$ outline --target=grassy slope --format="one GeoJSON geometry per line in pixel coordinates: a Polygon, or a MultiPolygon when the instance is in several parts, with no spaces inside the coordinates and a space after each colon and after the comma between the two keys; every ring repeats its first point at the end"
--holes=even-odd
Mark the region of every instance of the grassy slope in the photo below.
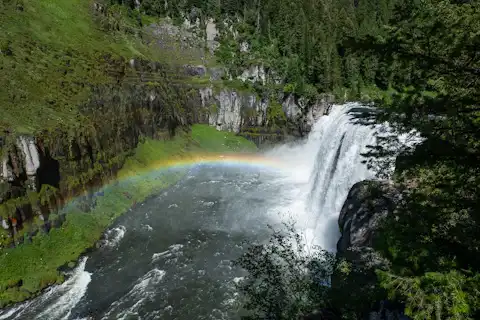
{"type": "Polygon", "coordinates": [[[61,228],[51,230],[49,234],[41,233],[34,237],[32,243],[24,244],[14,249],[8,249],[0,251],[0,306],[27,299],[49,285],[63,281],[63,277],[56,269],[75,260],[88,248],[92,247],[112,221],[126,211],[135,203],[143,200],[150,195],[174,183],[183,176],[184,171],[166,171],[155,173],[150,172],[151,165],[158,161],[171,161],[189,158],[199,153],[212,152],[232,152],[255,151],[255,145],[248,141],[231,133],[217,131],[213,128],[203,125],[194,125],[190,134],[182,133],[172,140],[164,141],[147,140],[138,147],[134,156],[128,160],[118,176],[130,177],[121,182],[112,184],[103,189],[103,196],[97,197],[96,207],[88,213],[83,212],[72,204],[66,208],[67,214],[67,220],[61,228]],[[141,174],[148,172],[148,176],[141,174]]]}
{"type": "Polygon", "coordinates": [[[91,1],[77,0],[24,0],[20,1],[6,0],[0,2],[0,51],[0,106],[2,114],[0,121],[0,129],[8,129],[20,133],[33,133],[46,127],[75,126],[78,119],[77,106],[88,97],[88,86],[109,81],[104,72],[106,67],[101,58],[106,54],[128,58],[134,56],[151,57],[154,53],[138,41],[121,33],[107,33],[99,29],[93,18],[91,1]]]}

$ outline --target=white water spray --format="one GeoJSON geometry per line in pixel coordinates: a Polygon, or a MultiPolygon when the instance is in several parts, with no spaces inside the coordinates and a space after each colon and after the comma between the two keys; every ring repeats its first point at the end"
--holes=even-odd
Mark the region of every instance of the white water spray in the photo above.
{"type": "Polygon", "coordinates": [[[82,258],[76,268],[68,276],[70,277],[63,284],[51,287],[42,295],[25,303],[19,305],[3,313],[0,313],[0,320],[13,319],[37,319],[41,320],[60,319],[69,319],[71,311],[83,297],[91,280],[91,273],[85,271],[85,267],[87,258],[82,258]],[[38,309],[44,310],[40,313],[36,313],[38,309]]]}
{"type": "Polygon", "coordinates": [[[374,177],[375,173],[367,168],[362,162],[365,158],[361,155],[367,151],[367,146],[375,143],[375,137],[376,129],[354,123],[349,111],[355,108],[363,108],[359,103],[349,103],[344,105],[335,105],[329,115],[321,117],[314,126],[307,140],[300,144],[293,146],[281,146],[267,153],[288,163],[291,170],[285,178],[294,184],[290,196],[292,200],[288,208],[275,208],[281,212],[290,215],[294,220],[299,231],[304,235],[306,245],[317,245],[328,250],[335,251],[337,241],[339,236],[338,217],[340,211],[351,187],[357,182],[374,177]]]}

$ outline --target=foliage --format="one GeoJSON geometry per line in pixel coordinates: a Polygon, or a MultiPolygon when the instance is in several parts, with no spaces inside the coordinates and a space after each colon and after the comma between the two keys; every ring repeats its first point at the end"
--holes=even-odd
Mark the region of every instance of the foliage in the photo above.
{"type": "Polygon", "coordinates": [[[268,125],[272,127],[273,128],[278,128],[276,127],[282,128],[285,124],[287,120],[286,116],[283,110],[282,105],[278,103],[273,99],[272,99],[267,109],[267,119],[268,125]]]}
{"type": "MultiPolygon", "coordinates": [[[[392,2],[382,1],[375,3],[366,1],[353,8],[340,1],[335,4],[322,1],[312,4],[308,11],[295,9],[309,2],[276,2],[274,7],[282,21],[275,22],[275,13],[264,16],[261,7],[269,1],[250,7],[262,16],[260,24],[251,19],[250,23],[259,27],[246,38],[250,41],[266,30],[268,41],[275,39],[280,58],[275,66],[282,72],[287,84],[284,89],[289,92],[300,93],[304,83],[315,84],[319,91],[336,91],[347,100],[359,95],[364,100],[376,100],[377,112],[364,114],[361,121],[370,124],[389,122],[394,131],[378,136],[379,147],[373,147],[367,155],[369,165],[382,169],[389,169],[396,164],[395,182],[402,193],[396,214],[388,217],[380,231],[381,236],[378,248],[391,262],[391,270],[379,273],[379,282],[390,294],[391,298],[406,304],[406,311],[414,319],[471,319],[479,317],[479,284],[480,264],[474,257],[479,256],[479,215],[480,173],[478,167],[480,156],[480,76],[480,57],[477,49],[480,45],[480,5],[479,1],[406,0],[397,2],[397,8],[392,12],[392,2]],[[305,15],[316,13],[316,6],[331,9],[320,11],[326,15],[320,24],[312,17],[303,20],[305,15]],[[320,54],[309,57],[305,44],[315,48],[320,54]],[[407,145],[399,140],[399,134],[408,134],[411,141],[407,145]],[[301,27],[310,22],[316,24],[303,33],[301,27]],[[326,34],[335,41],[331,48],[328,40],[323,40],[326,34]],[[320,49],[316,48],[314,39],[323,45],[320,49]],[[387,91],[380,93],[373,84],[387,91]],[[391,162],[392,156],[398,156],[396,162],[391,162]],[[331,50],[332,54],[326,54],[324,50],[331,50]],[[417,134],[423,139],[420,143],[417,134]]],[[[271,263],[257,246],[248,258],[253,265],[244,262],[251,274],[257,275],[266,286],[263,291],[251,283],[244,291],[257,300],[246,305],[264,318],[265,313],[277,312],[273,318],[283,318],[282,312],[296,312],[304,306],[299,301],[293,306],[277,294],[287,292],[281,281],[272,274],[272,279],[255,270],[271,263]],[[262,294],[268,297],[270,293],[283,303],[283,308],[262,298],[262,294]]],[[[283,243],[276,243],[277,248],[282,248],[283,243]]],[[[302,284],[302,278],[294,280],[302,284]]]]}
{"type": "Polygon", "coordinates": [[[73,127],[77,126],[81,119],[77,107],[88,99],[90,86],[113,81],[106,73],[108,66],[105,56],[117,57],[121,56],[126,57],[150,55],[150,50],[132,37],[128,37],[123,33],[107,33],[100,31],[93,19],[93,9],[89,1],[67,0],[53,1],[41,0],[37,1],[29,0],[17,1],[9,0],[0,2],[0,24],[2,28],[0,35],[1,52],[0,57],[0,103],[2,110],[2,118],[0,128],[12,130],[19,133],[30,133],[52,127],[66,126],[73,127]]]}
{"type": "Polygon", "coordinates": [[[478,287],[478,284],[472,282],[472,280],[477,282],[477,279],[469,279],[459,272],[452,270],[447,273],[429,272],[419,277],[402,277],[384,272],[379,272],[380,279],[383,285],[390,293],[392,298],[400,297],[406,300],[406,313],[414,319],[467,319],[471,313],[471,306],[478,304],[479,294],[477,290],[472,290],[471,286],[478,287]]]}
{"type": "Polygon", "coordinates": [[[193,22],[198,18],[203,29],[208,18],[214,18],[220,33],[219,39],[221,47],[216,51],[216,55],[234,77],[251,65],[263,65],[268,69],[274,70],[284,83],[291,84],[286,89],[300,95],[312,93],[312,88],[316,92],[331,92],[347,86],[352,92],[352,97],[356,97],[362,91],[364,86],[376,84],[377,78],[384,78],[388,76],[376,74],[381,70],[375,57],[359,54],[341,44],[347,37],[371,33],[382,34],[381,26],[391,17],[394,0],[339,1],[325,0],[319,1],[309,0],[293,1],[255,0],[231,1],[200,1],[196,0],[174,1],[147,0],[142,2],[139,10],[151,15],[176,17],[181,21],[186,18],[193,22]],[[240,50],[244,43],[248,44],[249,51],[240,50]]]}
{"type": "Polygon", "coordinates": [[[352,47],[377,57],[379,65],[390,66],[392,71],[390,85],[394,90],[388,99],[381,96],[375,104],[381,107],[377,113],[367,116],[365,120],[376,122],[388,121],[396,131],[393,135],[379,138],[380,146],[371,150],[368,155],[374,157],[374,162],[385,164],[385,157],[398,154],[395,179],[402,192],[402,199],[397,208],[398,214],[387,219],[381,231],[383,243],[381,248],[385,256],[393,262],[393,267],[389,274],[381,274],[380,282],[395,298],[406,302],[408,312],[413,318],[462,319],[477,318],[479,314],[478,292],[480,288],[477,280],[480,273],[480,263],[472,257],[478,256],[480,247],[479,200],[480,173],[478,167],[480,156],[480,76],[480,59],[477,48],[480,44],[480,3],[476,1],[458,1],[436,0],[411,1],[407,0],[400,4],[384,34],[367,36],[352,42],[352,47]],[[406,133],[414,128],[424,139],[412,148],[398,148],[397,133],[406,133]]]}
{"type": "Polygon", "coordinates": [[[330,290],[329,286],[330,278],[333,272],[334,257],[331,253],[315,248],[307,249],[302,241],[302,237],[294,229],[293,224],[286,224],[284,230],[273,230],[271,227],[272,235],[267,243],[251,245],[247,251],[235,263],[248,272],[247,276],[239,283],[238,288],[244,300],[244,306],[247,311],[244,319],[295,319],[329,307],[330,301],[330,290]]]}

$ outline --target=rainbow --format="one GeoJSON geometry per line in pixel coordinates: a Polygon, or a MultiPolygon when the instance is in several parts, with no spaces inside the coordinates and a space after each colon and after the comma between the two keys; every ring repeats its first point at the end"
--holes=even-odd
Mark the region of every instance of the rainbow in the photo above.
{"type": "MultiPolygon", "coordinates": [[[[141,168],[135,168],[128,170],[121,170],[116,177],[95,190],[90,189],[94,197],[101,195],[119,183],[133,183],[130,187],[134,187],[136,182],[154,176],[167,172],[171,172],[187,170],[195,166],[203,165],[210,166],[221,166],[243,168],[261,169],[271,171],[284,171],[288,168],[285,163],[277,159],[259,154],[250,154],[246,153],[232,154],[215,154],[211,153],[205,154],[188,154],[158,161],[154,161],[146,166],[141,168]]],[[[81,197],[81,194],[70,198],[66,202],[67,206],[77,199],[81,197]]]]}
{"type": "Polygon", "coordinates": [[[177,159],[171,159],[164,161],[154,162],[149,168],[149,170],[162,170],[176,168],[182,168],[191,167],[197,165],[221,165],[241,167],[249,166],[252,167],[260,167],[274,169],[285,169],[285,164],[273,158],[271,158],[257,154],[205,154],[203,155],[197,155],[189,156],[177,159]]]}
{"type": "Polygon", "coordinates": [[[283,170],[287,169],[286,164],[274,158],[269,157],[257,154],[201,154],[188,155],[176,158],[153,162],[146,167],[139,170],[120,175],[119,178],[122,180],[155,172],[176,169],[182,169],[200,165],[220,165],[234,167],[247,167],[262,168],[272,170],[283,170]]]}

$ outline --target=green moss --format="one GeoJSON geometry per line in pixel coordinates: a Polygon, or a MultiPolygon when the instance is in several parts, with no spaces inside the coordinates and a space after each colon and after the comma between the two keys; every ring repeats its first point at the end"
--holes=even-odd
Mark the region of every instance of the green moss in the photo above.
{"type": "Polygon", "coordinates": [[[9,238],[9,232],[7,231],[2,228],[0,228],[0,248],[6,247],[7,246],[11,244],[13,240],[10,236],[9,238]]]}
{"type": "MultiPolygon", "coordinates": [[[[78,208],[74,201],[65,207],[66,221],[60,228],[54,229],[47,234],[40,232],[32,239],[31,243],[25,243],[15,248],[0,250],[0,306],[25,300],[49,285],[63,281],[63,277],[57,269],[75,260],[88,248],[93,247],[104,231],[115,219],[125,212],[135,203],[141,202],[151,195],[177,182],[187,170],[169,171],[151,171],[157,162],[173,162],[194,156],[199,153],[214,152],[252,152],[257,149],[253,143],[230,132],[222,132],[205,125],[193,125],[191,132],[179,132],[174,139],[163,141],[147,139],[136,148],[134,155],[127,159],[119,174],[118,183],[113,183],[103,188],[103,196],[96,198],[96,206],[87,213],[78,208]]],[[[57,215],[51,215],[51,219],[57,219],[57,215]]]]}
{"type": "Polygon", "coordinates": [[[247,81],[245,82],[241,80],[237,79],[233,80],[227,80],[223,81],[225,87],[240,91],[241,92],[245,92],[252,93],[255,91],[254,90],[251,83],[247,81]]]}
{"type": "Polygon", "coordinates": [[[186,81],[187,83],[195,86],[196,85],[202,86],[210,84],[211,81],[209,76],[194,76],[192,77],[187,79],[186,81]]]}

